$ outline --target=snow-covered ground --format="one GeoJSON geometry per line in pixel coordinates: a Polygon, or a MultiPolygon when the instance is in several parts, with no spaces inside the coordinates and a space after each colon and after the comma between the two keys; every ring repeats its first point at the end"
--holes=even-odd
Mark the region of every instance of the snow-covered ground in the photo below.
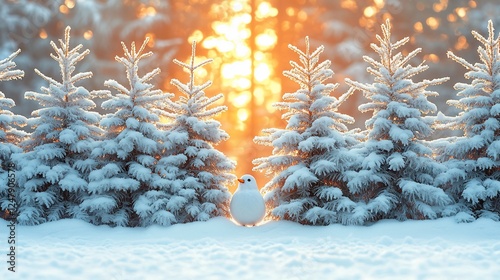
{"type": "Polygon", "coordinates": [[[170,227],[153,226],[148,228],[110,228],[106,226],[94,226],[78,220],[64,220],[31,227],[18,225],[16,234],[17,248],[15,273],[8,271],[7,255],[7,222],[0,220],[2,257],[0,279],[231,279],[462,279],[500,279],[500,223],[491,220],[481,219],[469,224],[457,224],[450,218],[428,221],[382,221],[370,226],[351,226],[333,225],[325,227],[304,226],[287,221],[272,221],[253,228],[242,227],[225,218],[216,218],[209,221],[175,225],[170,227]]]}

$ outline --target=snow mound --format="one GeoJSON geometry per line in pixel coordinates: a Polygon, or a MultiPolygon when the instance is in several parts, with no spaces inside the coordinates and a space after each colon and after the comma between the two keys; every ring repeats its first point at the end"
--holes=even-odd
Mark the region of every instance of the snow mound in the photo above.
{"type": "MultiPolygon", "coordinates": [[[[94,226],[78,220],[62,220],[35,226],[17,226],[16,242],[17,246],[17,261],[15,273],[8,271],[6,262],[2,260],[0,279],[383,279],[496,279],[500,271],[498,260],[500,256],[500,223],[485,219],[480,219],[471,223],[458,224],[451,218],[428,221],[382,221],[370,226],[351,226],[333,225],[322,227],[305,226],[287,221],[266,222],[256,227],[242,227],[225,218],[218,217],[208,221],[174,225],[169,227],[153,226],[146,228],[111,228],[107,226],[94,226]]],[[[7,254],[6,233],[2,230],[1,254],[5,259],[7,254]]],[[[0,228],[7,228],[7,223],[1,219],[0,228]]]]}

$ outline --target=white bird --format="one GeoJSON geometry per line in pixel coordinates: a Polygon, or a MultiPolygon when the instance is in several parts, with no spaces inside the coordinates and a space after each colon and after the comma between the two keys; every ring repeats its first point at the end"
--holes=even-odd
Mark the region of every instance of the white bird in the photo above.
{"type": "Polygon", "coordinates": [[[232,197],[230,204],[230,212],[235,221],[244,226],[254,226],[263,219],[266,211],[265,202],[257,186],[255,178],[250,175],[245,175],[238,179],[239,185],[232,197]]]}

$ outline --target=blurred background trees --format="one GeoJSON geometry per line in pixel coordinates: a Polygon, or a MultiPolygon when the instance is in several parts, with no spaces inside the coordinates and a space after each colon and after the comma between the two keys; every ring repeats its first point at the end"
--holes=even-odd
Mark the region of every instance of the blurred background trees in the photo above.
{"type": "MultiPolygon", "coordinates": [[[[450,75],[452,81],[435,88],[441,95],[432,100],[440,110],[449,115],[455,114],[445,101],[456,97],[451,84],[463,80],[464,71],[444,55],[450,49],[463,58],[473,60],[478,43],[472,38],[471,29],[484,34],[487,30],[487,20],[492,19],[495,26],[499,25],[500,5],[494,0],[257,0],[15,0],[0,0],[0,58],[4,58],[19,48],[23,50],[16,60],[19,69],[25,72],[24,80],[0,84],[0,90],[16,102],[15,113],[29,116],[37,105],[23,98],[24,92],[40,88],[43,82],[34,72],[34,67],[50,76],[56,76],[60,70],[48,55],[51,51],[49,41],[61,37],[66,26],[71,25],[75,44],[81,43],[92,52],[78,71],[93,71],[94,77],[81,84],[90,90],[102,89],[104,81],[111,78],[123,83],[120,66],[113,58],[121,51],[120,40],[129,45],[132,41],[142,42],[145,37],[150,37],[148,48],[155,54],[143,62],[146,69],[160,67],[162,71],[154,81],[163,91],[176,92],[168,82],[182,75],[173,65],[172,57],[189,59],[191,42],[195,39],[200,47],[197,51],[199,59],[213,58],[214,62],[204,71],[196,73],[200,83],[211,79],[214,85],[206,92],[209,97],[222,92],[225,96],[223,103],[230,109],[219,117],[223,127],[232,138],[218,148],[238,163],[236,173],[240,175],[251,172],[253,159],[271,153],[261,147],[257,148],[252,140],[263,128],[285,126],[278,113],[272,106],[284,93],[296,91],[296,85],[281,74],[290,68],[289,62],[294,53],[287,48],[291,43],[302,49],[305,35],[311,37],[311,47],[325,46],[324,58],[332,60],[332,69],[335,73],[333,82],[340,82],[339,95],[347,89],[343,78],[348,77],[360,81],[369,81],[362,55],[372,53],[369,47],[385,19],[390,18],[394,27],[392,33],[397,38],[410,36],[410,43],[405,46],[409,51],[421,46],[423,50],[413,63],[419,64],[424,59],[431,68],[419,77],[429,79],[450,75]]],[[[340,110],[356,118],[355,127],[364,128],[364,122],[369,116],[359,113],[357,106],[365,102],[361,94],[354,94],[340,110]]],[[[267,179],[257,178],[259,186],[263,186],[267,179]]]]}

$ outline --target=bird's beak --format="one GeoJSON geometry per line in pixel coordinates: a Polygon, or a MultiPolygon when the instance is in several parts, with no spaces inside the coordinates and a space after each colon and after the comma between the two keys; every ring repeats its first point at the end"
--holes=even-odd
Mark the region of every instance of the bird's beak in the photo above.
{"type": "Polygon", "coordinates": [[[237,179],[240,183],[244,183],[244,180],[240,178],[241,179],[237,179]]]}

